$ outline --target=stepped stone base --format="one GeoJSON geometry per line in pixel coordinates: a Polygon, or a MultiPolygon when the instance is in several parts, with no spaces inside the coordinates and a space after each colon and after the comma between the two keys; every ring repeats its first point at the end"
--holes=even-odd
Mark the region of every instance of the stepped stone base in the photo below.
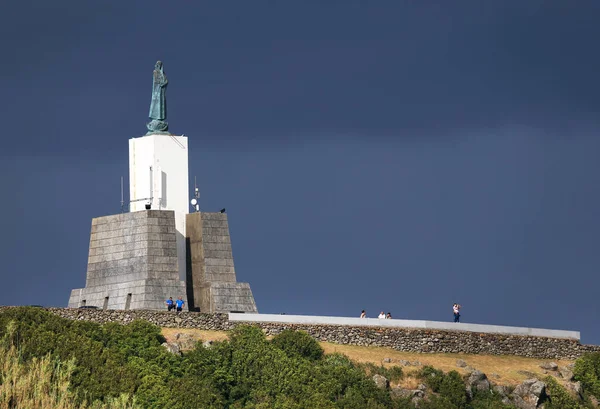
{"type": "Polygon", "coordinates": [[[186,215],[187,268],[188,296],[193,309],[208,313],[231,312],[258,312],[249,283],[237,283],[233,259],[231,243],[227,217],[225,213],[198,212],[186,215]]]}
{"type": "Polygon", "coordinates": [[[165,299],[181,297],[185,299],[186,291],[185,282],[179,280],[175,221],[174,211],[143,210],[136,212],[126,213],[96,218],[92,219],[88,264],[85,288],[72,290],[68,307],[93,306],[105,309],[142,309],[161,310],[165,309],[165,299]]]}
{"type": "Polygon", "coordinates": [[[252,292],[248,283],[214,282],[207,282],[202,284],[200,291],[200,310],[204,312],[241,312],[256,313],[257,309],[252,292]]]}

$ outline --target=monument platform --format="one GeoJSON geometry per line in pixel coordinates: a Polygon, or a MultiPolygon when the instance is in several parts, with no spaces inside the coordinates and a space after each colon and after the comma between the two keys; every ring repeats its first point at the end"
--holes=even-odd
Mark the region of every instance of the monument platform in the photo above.
{"type": "Polygon", "coordinates": [[[85,288],[72,290],[68,306],[74,308],[82,306],[94,306],[104,309],[142,309],[161,310],[165,309],[165,299],[181,297],[185,300],[186,292],[185,282],[179,279],[175,215],[173,211],[161,210],[143,210],[134,212],[94,218],[92,221],[85,288]]]}
{"type": "Polygon", "coordinates": [[[478,324],[431,321],[419,320],[386,319],[368,318],[313,316],[295,315],[261,314],[243,314],[229,313],[229,322],[269,323],[297,324],[310,325],[334,325],[358,327],[374,327],[428,329],[448,331],[460,331],[495,334],[516,335],[552,338],[561,338],[580,341],[580,331],[574,331],[546,329],[478,324]]]}

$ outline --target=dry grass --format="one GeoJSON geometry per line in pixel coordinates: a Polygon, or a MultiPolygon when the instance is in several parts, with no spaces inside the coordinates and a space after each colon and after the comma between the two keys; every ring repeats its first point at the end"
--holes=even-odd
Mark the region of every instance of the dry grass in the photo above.
{"type": "MultiPolygon", "coordinates": [[[[340,345],[324,342],[320,343],[326,353],[341,353],[358,362],[370,362],[376,364],[382,364],[384,358],[392,358],[392,363],[382,365],[387,366],[398,365],[399,360],[418,361],[425,365],[429,365],[446,372],[455,370],[461,374],[468,374],[466,369],[457,367],[456,360],[462,359],[471,367],[486,373],[495,383],[503,385],[515,385],[530,377],[518,371],[526,371],[536,374],[539,378],[547,376],[539,365],[548,360],[510,356],[477,355],[457,354],[422,354],[397,351],[389,348],[375,347],[366,347],[347,345],[340,345]],[[493,378],[492,373],[500,376],[493,378]]],[[[416,380],[410,376],[421,368],[407,365],[403,370],[407,376],[404,381],[412,384],[406,386],[416,386],[416,380]]],[[[565,366],[574,361],[556,360],[557,365],[565,366]]]]}
{"type": "MultiPolygon", "coordinates": [[[[389,348],[342,345],[325,342],[319,342],[326,353],[342,353],[354,361],[361,363],[373,363],[378,365],[382,363],[384,358],[391,358],[393,362],[382,365],[387,366],[399,365],[399,360],[418,361],[425,365],[430,365],[445,372],[455,370],[461,374],[468,374],[467,370],[456,366],[457,359],[462,359],[471,367],[486,373],[494,383],[502,385],[515,385],[530,377],[518,371],[524,371],[532,373],[541,378],[547,375],[539,365],[549,360],[536,359],[513,356],[473,355],[461,354],[426,354],[402,352],[389,348]]],[[[189,334],[196,339],[219,341],[227,339],[228,333],[224,331],[207,331],[192,329],[185,329],[163,328],[162,333],[170,341],[174,341],[175,333],[184,333],[189,334]]],[[[403,368],[406,375],[401,384],[404,387],[415,387],[421,382],[411,375],[417,372],[421,367],[408,366],[403,368]]],[[[573,362],[566,360],[554,360],[560,366],[565,366],[573,362]]]]}

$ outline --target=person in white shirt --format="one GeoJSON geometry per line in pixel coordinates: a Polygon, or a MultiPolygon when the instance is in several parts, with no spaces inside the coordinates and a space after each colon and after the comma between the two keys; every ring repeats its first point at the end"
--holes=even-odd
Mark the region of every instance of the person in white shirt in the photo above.
{"type": "Polygon", "coordinates": [[[365,310],[362,310],[360,317],[361,318],[366,318],[366,314],[365,310]]]}
{"type": "Polygon", "coordinates": [[[380,319],[385,319],[386,317],[384,312],[382,310],[378,317],[380,319]]]}
{"type": "Polygon", "coordinates": [[[455,303],[453,304],[453,308],[454,322],[460,322],[460,310],[461,306],[459,304],[455,303]]]}

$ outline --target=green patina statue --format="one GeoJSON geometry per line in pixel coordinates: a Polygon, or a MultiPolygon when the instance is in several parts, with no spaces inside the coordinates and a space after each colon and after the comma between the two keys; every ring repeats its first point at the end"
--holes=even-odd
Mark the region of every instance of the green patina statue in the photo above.
{"type": "Polygon", "coordinates": [[[168,129],[168,124],[166,121],[167,114],[166,103],[166,89],[168,82],[167,78],[164,72],[162,61],[157,61],[153,73],[153,78],[152,97],[149,114],[151,121],[147,124],[148,134],[157,133],[167,133],[168,129]]]}

